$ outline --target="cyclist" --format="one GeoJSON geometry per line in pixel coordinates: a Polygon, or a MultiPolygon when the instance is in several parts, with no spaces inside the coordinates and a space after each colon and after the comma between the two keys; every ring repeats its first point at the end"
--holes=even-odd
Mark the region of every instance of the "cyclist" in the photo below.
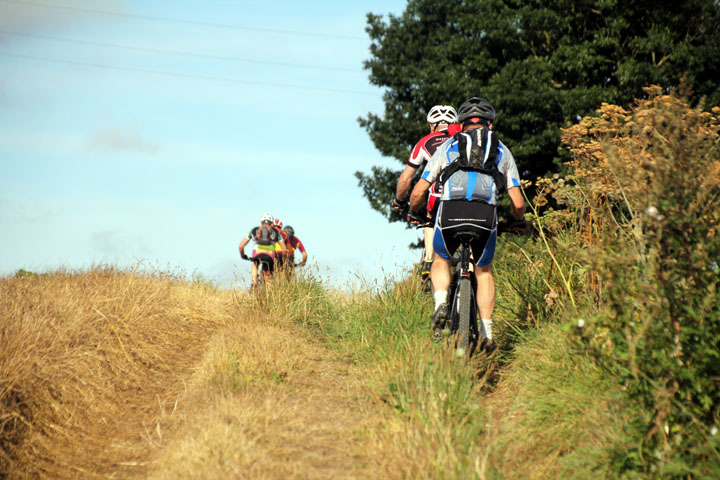
{"type": "MultiPolygon", "coordinates": [[[[408,203],[406,199],[412,181],[418,169],[425,164],[432,156],[436,149],[458,131],[460,127],[454,122],[457,122],[457,114],[453,106],[443,105],[434,105],[427,114],[427,120],[430,132],[417,142],[411,152],[405,168],[398,179],[395,198],[391,201],[391,208],[398,211],[407,209],[408,203]]],[[[421,268],[421,274],[424,278],[429,274],[433,256],[432,235],[433,229],[429,227],[423,229],[425,249],[425,253],[421,268]]],[[[428,203],[428,212],[432,211],[433,192],[431,191],[428,203]]]]}
{"type": "Polygon", "coordinates": [[[287,252],[288,235],[282,230],[283,222],[276,217],[273,222],[273,228],[277,231],[279,236],[279,240],[275,244],[275,263],[278,268],[282,268],[285,263],[287,252]],[[284,244],[284,248],[281,244],[281,239],[284,244]]]}
{"type": "Polygon", "coordinates": [[[485,350],[492,350],[495,346],[492,336],[492,318],[495,302],[495,286],[492,269],[497,237],[497,217],[496,208],[499,192],[506,188],[510,198],[512,214],[518,225],[526,225],[524,219],[525,205],[520,187],[520,178],[512,153],[496,136],[492,129],[495,111],[489,101],[473,96],[458,107],[458,118],[463,130],[438,148],[427,165],[413,191],[410,200],[410,216],[420,210],[425,191],[436,181],[440,191],[440,200],[434,228],[433,244],[435,253],[431,271],[431,279],[434,290],[435,310],[432,317],[433,336],[438,339],[448,317],[448,291],[450,283],[449,262],[460,242],[453,238],[453,232],[470,230],[479,234],[479,238],[470,243],[476,267],[474,271],[477,279],[477,301],[482,323],[481,333],[485,339],[485,350]],[[482,168],[458,168],[467,165],[482,168]]]}
{"type": "Polygon", "coordinates": [[[252,240],[256,243],[252,254],[251,281],[254,288],[258,283],[258,264],[263,262],[265,274],[269,277],[274,271],[275,246],[276,242],[281,242],[283,251],[285,247],[284,242],[272,225],[273,221],[272,215],[266,213],[261,216],[261,222],[260,226],[252,228],[248,235],[242,239],[239,245],[239,250],[241,258],[248,260],[248,258],[244,251],[245,246],[252,240]]]}
{"type": "Polygon", "coordinates": [[[288,239],[286,243],[288,252],[287,254],[288,266],[293,268],[294,264],[295,250],[299,250],[302,255],[302,261],[296,265],[303,266],[306,264],[308,256],[302,241],[296,236],[293,227],[288,225],[283,228],[284,231],[287,235],[288,239]]]}

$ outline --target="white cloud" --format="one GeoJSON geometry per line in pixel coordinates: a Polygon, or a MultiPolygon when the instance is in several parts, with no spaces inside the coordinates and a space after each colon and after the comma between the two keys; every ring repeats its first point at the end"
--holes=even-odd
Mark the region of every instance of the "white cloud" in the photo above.
{"type": "Polygon", "coordinates": [[[157,144],[146,139],[141,136],[136,127],[124,128],[115,127],[102,130],[97,130],[91,133],[88,139],[88,146],[94,150],[100,150],[116,152],[130,152],[157,153],[160,149],[157,144]]]}

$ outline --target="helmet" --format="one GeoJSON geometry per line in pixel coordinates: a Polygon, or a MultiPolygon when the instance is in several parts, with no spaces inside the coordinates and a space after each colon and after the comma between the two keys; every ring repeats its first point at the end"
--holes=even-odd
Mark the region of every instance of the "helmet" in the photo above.
{"type": "Polygon", "coordinates": [[[495,118],[495,111],[491,104],[487,100],[476,97],[472,97],[461,104],[458,110],[458,121],[462,123],[469,118],[478,117],[487,121],[493,121],[495,118]]]}
{"type": "Polygon", "coordinates": [[[261,223],[272,224],[273,222],[273,217],[272,215],[268,213],[264,213],[261,217],[261,223]]]}
{"type": "Polygon", "coordinates": [[[282,227],[283,223],[277,218],[276,217],[273,223],[275,227],[283,228],[282,227]]]}
{"type": "Polygon", "coordinates": [[[285,226],[283,229],[290,237],[294,236],[294,232],[295,234],[293,227],[288,225],[289,226],[285,226]]]}
{"type": "Polygon", "coordinates": [[[427,117],[427,122],[433,124],[441,123],[445,123],[449,124],[457,121],[457,113],[453,107],[448,105],[435,105],[429,110],[427,117]]]}

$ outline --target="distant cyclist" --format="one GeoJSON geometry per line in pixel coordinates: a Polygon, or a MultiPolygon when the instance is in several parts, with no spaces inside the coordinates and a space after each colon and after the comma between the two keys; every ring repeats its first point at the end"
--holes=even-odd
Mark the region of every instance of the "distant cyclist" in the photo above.
{"type": "MultiPolygon", "coordinates": [[[[418,169],[426,164],[438,147],[458,131],[460,127],[456,124],[457,120],[457,114],[453,106],[443,105],[434,105],[427,114],[427,120],[430,132],[417,142],[411,152],[406,165],[397,182],[396,195],[391,204],[391,208],[398,211],[405,210],[408,205],[406,198],[410,189],[411,183],[418,169]]],[[[433,256],[432,234],[433,228],[423,228],[424,235],[425,253],[421,268],[421,275],[425,276],[429,275],[433,256]]],[[[431,191],[428,201],[428,213],[432,211],[434,200],[434,192],[431,191]]]]}
{"type": "Polygon", "coordinates": [[[451,281],[449,268],[451,257],[460,244],[453,236],[454,232],[471,230],[480,236],[470,244],[476,266],[474,270],[477,281],[477,301],[482,323],[482,334],[486,341],[485,348],[489,350],[494,348],[492,337],[492,318],[495,302],[495,286],[492,269],[497,237],[497,211],[498,193],[506,189],[510,198],[512,214],[517,222],[524,224],[525,205],[520,186],[520,179],[513,155],[492,130],[496,114],[491,104],[483,99],[474,97],[465,101],[458,109],[458,119],[464,129],[439,147],[427,165],[413,191],[410,200],[410,212],[417,212],[421,208],[425,191],[436,181],[440,190],[440,202],[435,223],[433,242],[435,255],[431,271],[431,279],[434,290],[435,310],[432,318],[434,335],[437,339],[448,317],[448,291],[451,281]]]}
{"type": "Polygon", "coordinates": [[[258,285],[258,265],[263,262],[265,274],[269,276],[274,272],[275,244],[280,241],[283,252],[285,248],[284,242],[279,234],[273,227],[273,219],[272,215],[266,213],[261,216],[261,222],[259,226],[253,228],[246,237],[243,238],[239,245],[239,250],[241,258],[248,259],[244,251],[245,246],[253,239],[255,245],[252,255],[251,279],[253,288],[258,285]]]}
{"type": "Polygon", "coordinates": [[[297,250],[301,252],[302,256],[302,262],[296,265],[300,266],[304,266],[306,264],[308,256],[304,246],[302,242],[295,234],[293,227],[288,225],[283,228],[288,237],[287,244],[287,260],[288,266],[294,266],[295,251],[297,250]]]}
{"type": "Polygon", "coordinates": [[[275,245],[275,263],[276,267],[281,268],[285,265],[286,261],[287,251],[288,235],[282,230],[283,222],[276,217],[273,222],[273,228],[278,232],[279,238],[275,245]]]}

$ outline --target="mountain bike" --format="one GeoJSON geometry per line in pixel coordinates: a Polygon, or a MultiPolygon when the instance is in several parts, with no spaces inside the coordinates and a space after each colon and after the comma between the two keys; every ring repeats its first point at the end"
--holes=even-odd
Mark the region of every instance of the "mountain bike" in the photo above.
{"type": "MultiPolygon", "coordinates": [[[[272,265],[273,260],[269,257],[264,255],[258,258],[258,275],[256,284],[252,285],[252,289],[258,289],[269,279],[273,276],[274,272],[274,265],[272,265]]],[[[256,260],[251,257],[242,257],[248,261],[253,262],[256,260]]]]}
{"type": "Polygon", "coordinates": [[[471,268],[471,252],[470,245],[472,241],[480,237],[478,233],[470,231],[459,231],[453,235],[455,239],[460,241],[458,252],[459,259],[455,271],[454,279],[451,283],[448,297],[452,299],[448,313],[448,325],[450,332],[449,341],[454,340],[455,348],[471,356],[477,347],[479,336],[477,320],[477,307],[476,296],[477,286],[475,274],[471,268]]]}
{"type": "MultiPolygon", "coordinates": [[[[461,243],[456,253],[457,263],[448,294],[448,298],[452,299],[448,313],[448,326],[450,333],[447,341],[454,341],[455,348],[471,357],[477,349],[480,339],[477,320],[478,310],[476,298],[477,282],[474,272],[471,268],[471,251],[470,244],[481,236],[477,232],[469,231],[458,231],[452,236],[461,243]]],[[[497,235],[507,232],[518,233],[527,231],[527,223],[523,220],[510,222],[499,222],[497,226],[497,235]]]]}

